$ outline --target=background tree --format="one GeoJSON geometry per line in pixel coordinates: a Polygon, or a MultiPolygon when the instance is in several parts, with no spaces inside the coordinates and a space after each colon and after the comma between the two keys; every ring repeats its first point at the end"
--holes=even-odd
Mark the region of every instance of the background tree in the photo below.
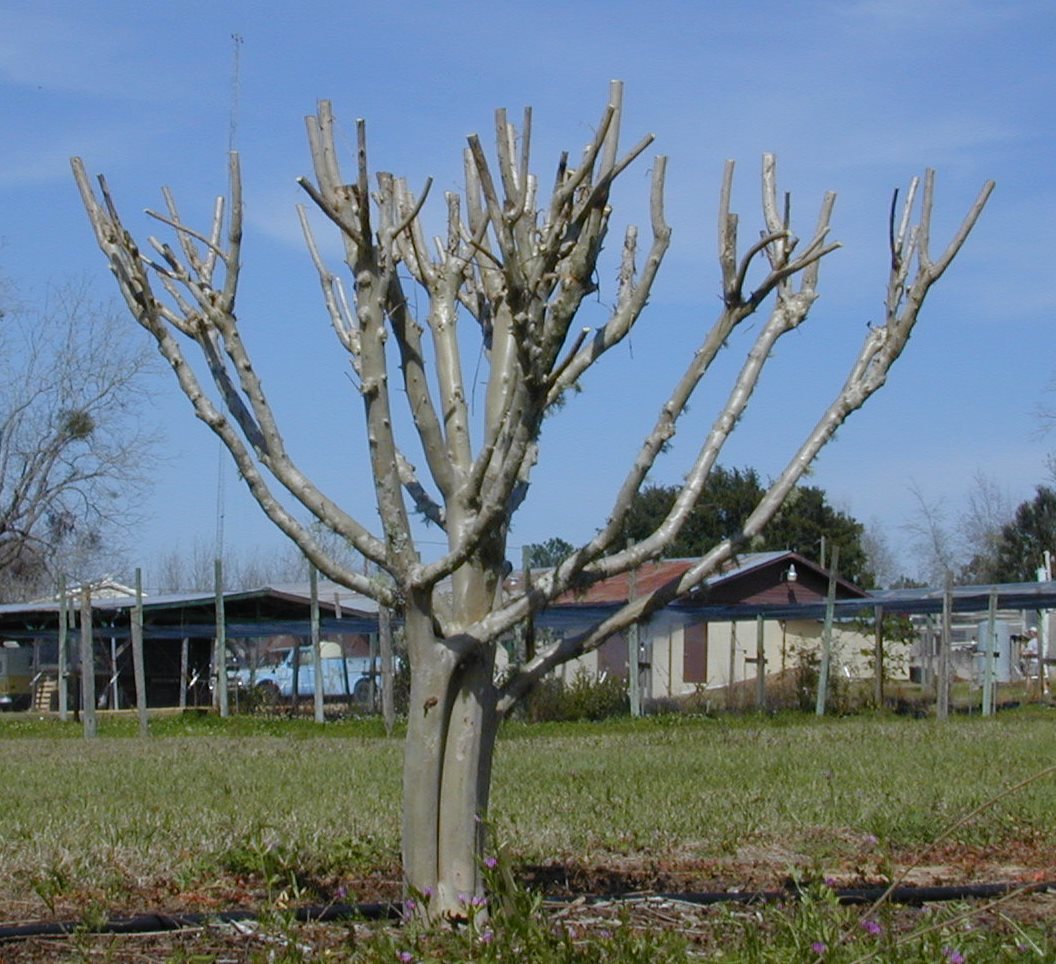
{"type": "Polygon", "coordinates": [[[1016,508],[1012,521],[1003,527],[996,542],[991,572],[993,582],[1029,582],[1037,579],[1037,570],[1045,564],[1044,551],[1056,553],[1056,490],[1040,484],[1033,499],[1022,503],[1016,508]]]}
{"type": "Polygon", "coordinates": [[[53,586],[58,572],[64,571],[85,579],[101,574],[94,571],[105,538],[107,559],[111,561],[136,518],[136,498],[147,483],[156,456],[153,430],[141,417],[149,394],[147,377],[153,366],[149,342],[133,336],[114,311],[92,301],[83,285],[52,289],[41,307],[29,307],[8,294],[0,329],[0,599],[22,599],[53,586]]]}
{"type": "Polygon", "coordinates": [[[873,573],[873,584],[871,588],[891,588],[901,575],[899,565],[886,531],[877,520],[873,519],[864,526],[861,538],[861,545],[865,554],[867,570],[873,573]]]}
{"type": "Polygon", "coordinates": [[[979,584],[1000,582],[998,556],[1003,531],[1013,518],[1013,509],[1009,495],[995,480],[977,471],[968,494],[966,508],[960,523],[960,533],[964,543],[967,562],[962,572],[962,582],[979,584]]]}
{"type": "Polygon", "coordinates": [[[556,537],[551,537],[542,543],[528,544],[524,548],[525,563],[531,568],[551,568],[556,566],[575,551],[575,547],[563,539],[556,537]]]}
{"type": "Polygon", "coordinates": [[[1004,528],[1013,516],[1009,498],[996,482],[981,472],[977,472],[967,493],[965,508],[959,517],[954,517],[947,502],[927,499],[916,482],[909,488],[917,504],[915,514],[903,525],[910,537],[912,550],[917,560],[917,574],[925,585],[941,586],[948,571],[958,584],[983,584],[1003,581],[997,555],[1004,528]]]}
{"type": "MultiPolygon", "coordinates": [[[[305,583],[309,577],[304,555],[292,542],[278,549],[238,550],[225,545],[221,553],[224,590],[248,590],[281,583],[305,583]]],[[[197,539],[189,550],[175,548],[165,553],[144,571],[150,587],[162,592],[193,591],[212,592],[215,587],[216,546],[197,539]]],[[[344,565],[362,570],[362,559],[350,547],[331,532],[313,526],[316,536],[329,554],[341,560],[344,565]]]]}
{"type": "MultiPolygon", "coordinates": [[[[823,548],[830,559],[832,546],[840,546],[840,575],[863,586],[873,586],[874,580],[862,542],[864,527],[852,517],[830,505],[823,490],[814,486],[797,486],[790,493],[784,504],[749,547],[755,551],[791,549],[817,561],[823,548]]],[[[668,558],[700,556],[723,539],[735,538],[767,490],[753,468],[726,470],[717,465],[707,478],[701,494],[677,536],[665,549],[668,558]]],[[[627,520],[627,536],[634,540],[645,538],[668,516],[679,495],[679,487],[672,485],[647,485],[634,498],[627,520]]]]}
{"type": "Polygon", "coordinates": [[[151,254],[141,250],[125,228],[105,181],[96,193],[78,158],[73,169],[99,243],[134,317],[155,339],[197,414],[223,441],[260,506],[326,575],[401,613],[412,676],[404,767],[403,866],[408,886],[433,893],[429,913],[463,915],[465,895],[480,892],[480,853],[498,719],[555,666],[590,650],[698,584],[764,529],[832,433],[880,386],[908,340],[928,291],[958,253],[993,187],[986,184],[947,248],[933,259],[928,242],[935,181],[931,172],[892,208],[889,282],[883,323],[870,329],[842,387],[744,522],[738,538],[719,541],[677,580],[637,598],[582,633],[564,638],[498,680],[493,669],[500,637],[578,582],[608,578],[661,555],[679,534],[779,340],[804,322],[817,295],[820,261],[836,247],[828,237],[834,195],[825,195],[813,233],[801,242],[792,229],[790,200],[778,192],[774,158],[763,158],[763,230],[740,254],[737,217],[730,209],[734,166],[726,163],[719,204],[719,313],[661,407],[600,529],[528,590],[507,598],[501,593],[510,521],[527,494],[545,416],[585,373],[635,328],[670,240],[663,204],[666,160],[658,156],[651,165],[650,242],[642,252],[635,226],[624,233],[611,315],[595,329],[575,325],[578,308],[593,292],[610,219],[612,184],[651,143],[651,135],[621,154],[622,86],[615,82],[594,136],[578,158],[559,157],[548,200],[531,170],[531,111],[518,130],[501,110],[496,114],[496,159],[490,162],[477,135],[470,136],[464,158],[465,192],[446,194],[447,232],[430,244],[420,218],[429,184],[417,197],[402,179],[381,171],[371,192],[364,122],[357,122],[356,171],[350,179],[341,174],[331,106],[324,101],[307,123],[315,180],[299,179],[310,199],[337,229],[354,285],[351,291],[326,265],[303,211],[304,232],[335,333],[348,354],[364,406],[369,462],[382,532],[376,536],[301,471],[289,453],[235,320],[244,207],[237,154],[230,157],[230,200],[217,202],[213,223],[202,232],[185,226],[170,192],[158,219],[176,232],[173,246],[150,239],[151,254]],[[623,549],[626,518],[636,494],[674,433],[688,401],[735,330],[766,305],[745,358],[667,516],[649,536],[623,549]],[[331,557],[282,499],[289,498],[391,575],[391,582],[371,580],[331,557]],[[439,559],[425,563],[417,552],[411,526],[412,508],[443,528],[447,546],[439,559]],[[482,352],[487,364],[482,404],[473,407],[466,379],[482,352]],[[399,430],[392,403],[403,399],[409,408],[409,434],[399,430]],[[479,345],[458,327],[467,317],[479,330],[479,345]],[[200,350],[202,378],[184,350],[200,350]],[[426,476],[410,460],[417,451],[424,460],[426,476]]]}

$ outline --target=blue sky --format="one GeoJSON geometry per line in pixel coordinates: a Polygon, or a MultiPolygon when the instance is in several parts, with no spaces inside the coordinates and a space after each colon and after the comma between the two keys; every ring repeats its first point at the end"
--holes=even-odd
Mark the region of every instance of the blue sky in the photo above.
{"type": "MultiPolygon", "coordinates": [[[[204,226],[226,179],[225,153],[233,136],[243,158],[247,220],[240,319],[296,456],[356,513],[372,518],[358,404],[317,296],[317,283],[297,230],[295,177],[310,171],[302,119],[322,96],[333,100],[346,145],[354,143],[354,118],[366,117],[373,166],[406,175],[415,186],[434,176],[434,201],[458,183],[465,134],[492,131],[492,109],[534,107],[533,155],[543,183],[548,184],[559,149],[580,150],[603,108],[610,77],[626,81],[625,141],[651,130],[669,160],[667,206],[674,240],[650,305],[628,344],[585,380],[585,391],[547,424],[532,494],[511,535],[512,546],[556,535],[580,541],[603,521],[614,490],[668,386],[717,310],[714,213],[723,161],[739,162],[735,201],[745,238],[758,228],[758,169],[763,150],[778,154],[781,189],[790,190],[801,235],[810,231],[824,190],[838,191],[833,236],[845,245],[822,268],[819,300],[810,321],[783,344],[723,463],[776,473],[840,383],[870,321],[880,318],[885,280],[886,216],[892,190],[929,165],[939,170],[935,238],[944,241],[987,177],[998,181],[989,208],[957,263],[933,292],[911,344],[883,390],[845,426],[817,463],[813,481],[859,519],[881,525],[895,543],[914,505],[910,484],[955,513],[979,470],[996,479],[1018,503],[1047,478],[1046,455],[1056,444],[1038,436],[1037,408],[1051,403],[1054,223],[1052,95],[1056,87],[1056,9],[1049,0],[802,0],[798,2],[469,2],[380,4],[321,2],[69,2],[0,0],[0,270],[30,298],[61,278],[89,277],[102,298],[115,293],[68,174],[71,154],[105,176],[135,230],[158,232],[134,213],[160,204],[160,185],[173,187],[185,220],[204,226]],[[234,33],[242,36],[235,111],[234,33]]],[[[136,563],[215,538],[218,488],[218,445],[168,381],[160,380],[157,409],[169,452],[145,511],[136,563]]],[[[277,538],[227,467],[223,483],[226,542],[246,550],[277,545],[277,538]]],[[[655,481],[677,482],[728,385],[719,377],[705,387],[655,481]]],[[[648,159],[640,161],[617,194],[618,220],[647,224],[648,159]]],[[[602,300],[616,273],[611,260],[602,275],[602,300]]],[[[429,204],[435,232],[442,229],[439,204],[429,204]]],[[[726,354],[734,362],[748,346],[737,340],[726,354]]]]}

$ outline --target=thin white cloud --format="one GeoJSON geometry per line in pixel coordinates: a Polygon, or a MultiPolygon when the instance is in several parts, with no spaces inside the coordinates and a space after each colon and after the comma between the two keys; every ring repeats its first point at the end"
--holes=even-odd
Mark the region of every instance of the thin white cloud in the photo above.
{"type": "Polygon", "coordinates": [[[949,114],[944,116],[906,116],[880,132],[874,124],[866,122],[847,130],[841,140],[838,156],[844,158],[848,167],[860,170],[863,165],[891,167],[912,170],[923,162],[930,166],[950,167],[977,163],[978,153],[1021,140],[1024,133],[1005,121],[979,115],[949,114]]]}
{"type": "Polygon", "coordinates": [[[865,21],[875,28],[886,28],[904,35],[905,31],[928,25],[940,24],[952,33],[964,33],[1029,15],[1031,10],[1039,8],[1039,4],[1033,0],[1018,2],[1011,0],[995,3],[991,0],[848,0],[839,0],[831,5],[831,13],[844,22],[865,21]]]}
{"type": "Polygon", "coordinates": [[[2,15],[0,34],[0,77],[9,84],[49,91],[75,92],[85,94],[113,92],[115,67],[127,62],[130,49],[119,26],[109,22],[105,28],[98,20],[84,19],[37,10],[8,11],[2,15]]]}

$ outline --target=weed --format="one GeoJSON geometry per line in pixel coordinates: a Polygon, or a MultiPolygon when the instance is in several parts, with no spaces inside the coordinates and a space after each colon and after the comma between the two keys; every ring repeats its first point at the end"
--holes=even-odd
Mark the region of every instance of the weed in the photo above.
{"type": "Polygon", "coordinates": [[[70,892],[71,888],[71,883],[68,873],[59,863],[55,862],[51,864],[43,874],[29,874],[29,880],[32,890],[42,901],[53,915],[56,911],[56,900],[70,892]]]}

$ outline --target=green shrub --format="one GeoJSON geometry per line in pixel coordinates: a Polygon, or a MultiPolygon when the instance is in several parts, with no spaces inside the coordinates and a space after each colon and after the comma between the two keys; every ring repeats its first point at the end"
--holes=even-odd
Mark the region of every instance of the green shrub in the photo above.
{"type": "Polygon", "coordinates": [[[523,713],[530,722],[541,722],[597,721],[630,713],[626,682],[618,677],[606,675],[597,676],[581,668],[569,684],[556,677],[550,677],[538,684],[525,700],[523,713]]]}

